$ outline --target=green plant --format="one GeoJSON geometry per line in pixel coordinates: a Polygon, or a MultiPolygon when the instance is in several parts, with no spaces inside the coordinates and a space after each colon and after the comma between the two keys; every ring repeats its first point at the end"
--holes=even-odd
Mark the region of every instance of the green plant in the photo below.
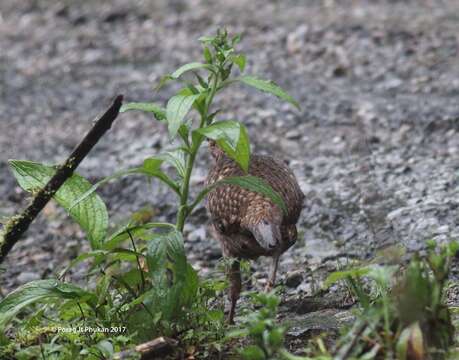
{"type": "Polygon", "coordinates": [[[328,284],[341,280],[345,281],[360,305],[360,310],[356,313],[357,320],[352,328],[346,330],[348,334],[342,337],[336,345],[335,358],[342,359],[350,357],[369,358],[423,359],[429,357],[442,359],[446,357],[453,342],[455,330],[451,320],[450,310],[444,303],[444,294],[451,264],[459,245],[455,242],[439,247],[433,242],[429,242],[426,257],[414,256],[405,269],[402,265],[384,266],[374,265],[342,271],[331,274],[327,281],[328,284]]]}
{"type": "MultiPolygon", "coordinates": [[[[230,38],[226,31],[219,30],[215,37],[201,37],[204,61],[189,63],[162,78],[158,89],[170,81],[176,81],[184,85],[167,103],[166,107],[153,103],[128,103],[120,111],[140,110],[152,114],[155,119],[167,126],[170,138],[180,142],[180,146],[165,153],[147,158],[136,168],[120,171],[94,185],[75,173],[59,190],[54,198],[85,231],[92,248],[90,252],[81,254],[55,279],[32,282],[21,287],[5,297],[0,303],[0,330],[4,333],[0,340],[4,348],[2,356],[14,356],[24,351],[31,351],[44,357],[73,358],[77,356],[106,358],[126,345],[147,340],[156,335],[183,335],[186,340],[204,335],[217,338],[221,333],[223,314],[219,308],[209,309],[209,300],[223,290],[220,281],[202,282],[186,258],[182,234],[186,219],[209,191],[219,184],[203,189],[194,199],[190,199],[190,179],[198,152],[205,139],[211,139],[247,173],[250,160],[250,145],[247,131],[243,123],[233,120],[216,121],[222,110],[212,108],[216,96],[234,83],[241,83],[274,95],[298,107],[294,99],[273,82],[247,75],[231,76],[236,66],[242,74],[246,64],[246,57],[234,49],[241,36],[230,38]],[[132,217],[127,223],[107,236],[109,220],[105,203],[95,192],[99,186],[114,179],[138,173],[159,180],[177,195],[177,213],[175,223],[140,222],[138,217],[132,217]],[[64,282],[67,271],[82,261],[90,261],[87,277],[88,284],[96,284],[85,289],[64,282]],[[56,332],[56,326],[68,327],[123,328],[116,336],[100,332],[56,332]],[[12,333],[28,332],[34,336],[23,336],[23,342],[14,343],[10,340],[12,333]],[[161,168],[167,164],[176,171],[172,176],[161,168]]],[[[27,161],[11,160],[10,165],[20,186],[33,194],[47,182],[55,172],[55,167],[27,161]]],[[[224,179],[221,183],[229,183],[257,191],[269,197],[283,209],[284,205],[279,195],[261,179],[249,175],[224,179]]]]}
{"type": "Polygon", "coordinates": [[[252,297],[254,305],[262,307],[257,311],[248,315],[244,322],[244,327],[240,335],[248,336],[252,340],[254,344],[246,347],[241,351],[243,358],[252,360],[259,359],[270,359],[275,358],[283,347],[283,344],[285,328],[277,324],[275,319],[277,312],[277,308],[280,302],[279,298],[273,294],[253,294],[252,297]]]}
{"type": "Polygon", "coordinates": [[[328,286],[339,281],[344,281],[349,289],[358,301],[359,306],[355,311],[353,325],[344,327],[341,335],[336,341],[333,349],[327,349],[320,338],[310,341],[304,352],[309,356],[295,356],[284,348],[286,326],[276,322],[277,308],[280,299],[274,294],[252,294],[253,306],[260,308],[246,316],[241,328],[229,333],[230,337],[244,338],[252,343],[240,351],[242,358],[250,360],[283,359],[288,360],[385,359],[413,360],[432,359],[456,359],[458,354],[457,349],[452,348],[455,330],[451,318],[451,310],[444,303],[444,293],[448,285],[447,280],[452,260],[459,247],[455,242],[439,247],[434,242],[429,242],[426,257],[415,255],[406,267],[399,265],[372,265],[361,267],[355,267],[330,274],[324,285],[328,286]]]}
{"type": "Polygon", "coordinates": [[[278,307],[280,300],[276,294],[272,293],[261,294],[251,293],[252,304],[258,310],[250,313],[245,317],[240,328],[232,331],[228,335],[229,338],[245,338],[250,341],[250,345],[246,346],[239,351],[241,356],[247,360],[267,360],[271,359],[300,360],[332,360],[331,354],[329,355],[322,342],[318,340],[318,350],[310,357],[295,356],[284,347],[286,326],[278,323],[276,319],[278,307]]]}

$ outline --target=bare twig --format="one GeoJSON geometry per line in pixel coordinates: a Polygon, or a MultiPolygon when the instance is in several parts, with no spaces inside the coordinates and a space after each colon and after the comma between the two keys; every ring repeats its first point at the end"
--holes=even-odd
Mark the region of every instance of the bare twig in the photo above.
{"type": "Polygon", "coordinates": [[[142,344],[137,345],[134,349],[128,350],[115,354],[113,358],[119,360],[131,358],[135,354],[140,355],[141,360],[145,360],[150,359],[161,357],[171,353],[177,348],[178,344],[177,340],[165,337],[159,337],[155,339],[142,344]]]}
{"type": "Polygon", "coordinates": [[[3,234],[0,234],[0,262],[1,264],[12,248],[19,240],[23,234],[45,206],[67,179],[71,177],[74,171],[104,134],[110,129],[112,124],[117,117],[121,106],[123,97],[119,94],[110,107],[95,123],[91,129],[63,164],[59,166],[54,176],[48,182],[34,197],[31,204],[19,215],[12,217],[5,226],[3,234]]]}

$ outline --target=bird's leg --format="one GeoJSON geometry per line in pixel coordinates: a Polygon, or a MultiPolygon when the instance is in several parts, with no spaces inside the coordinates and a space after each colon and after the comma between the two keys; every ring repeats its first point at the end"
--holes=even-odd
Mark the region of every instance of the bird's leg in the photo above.
{"type": "Polygon", "coordinates": [[[228,274],[230,285],[229,296],[231,304],[228,320],[230,324],[234,324],[234,319],[236,304],[239,298],[241,290],[241,280],[240,263],[240,259],[234,259],[232,263],[228,274]]]}
{"type": "Polygon", "coordinates": [[[272,259],[273,259],[270,271],[270,275],[269,276],[268,281],[265,288],[265,292],[267,292],[271,291],[275,284],[277,271],[279,261],[280,257],[280,254],[275,254],[272,259]]]}

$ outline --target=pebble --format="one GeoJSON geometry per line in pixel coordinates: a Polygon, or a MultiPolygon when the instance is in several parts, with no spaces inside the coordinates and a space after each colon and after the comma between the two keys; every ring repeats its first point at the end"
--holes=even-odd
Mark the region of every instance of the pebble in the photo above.
{"type": "Polygon", "coordinates": [[[293,130],[289,130],[285,135],[285,139],[286,138],[290,140],[293,140],[301,138],[303,134],[298,130],[296,129],[291,129],[293,130]]]}
{"type": "Polygon", "coordinates": [[[302,282],[303,280],[303,276],[302,271],[294,271],[287,274],[285,281],[286,286],[290,287],[291,288],[295,288],[299,286],[302,282]]]}
{"type": "Polygon", "coordinates": [[[408,209],[404,207],[391,211],[387,216],[387,218],[390,222],[391,221],[395,220],[401,217],[402,215],[403,214],[408,211],[408,209]]]}
{"type": "Polygon", "coordinates": [[[34,272],[29,272],[25,271],[25,272],[20,273],[16,279],[19,284],[24,284],[29,282],[32,281],[40,279],[40,275],[38,273],[34,272]]]}
{"type": "Polygon", "coordinates": [[[305,37],[309,29],[307,25],[306,24],[302,24],[296,29],[292,32],[287,35],[286,44],[286,48],[289,53],[292,54],[299,52],[304,46],[305,41],[305,37]]]}
{"type": "Polygon", "coordinates": [[[450,229],[448,225],[444,225],[437,228],[436,233],[440,235],[441,234],[446,234],[450,232],[450,229]]]}
{"type": "Polygon", "coordinates": [[[206,239],[206,230],[204,226],[201,226],[191,231],[186,237],[187,241],[192,242],[198,242],[203,240],[206,239]]]}

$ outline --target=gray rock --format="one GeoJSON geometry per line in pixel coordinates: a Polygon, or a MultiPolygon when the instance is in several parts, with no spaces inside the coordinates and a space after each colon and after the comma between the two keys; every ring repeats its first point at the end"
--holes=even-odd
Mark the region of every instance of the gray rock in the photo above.
{"type": "Polygon", "coordinates": [[[303,276],[302,271],[295,271],[288,273],[286,276],[285,282],[286,286],[290,287],[291,288],[295,288],[299,286],[302,282],[303,280],[303,276]]]}
{"type": "Polygon", "coordinates": [[[287,335],[295,338],[308,336],[308,334],[314,334],[318,331],[337,331],[342,324],[350,320],[349,311],[343,311],[333,310],[329,310],[324,310],[318,311],[295,317],[294,319],[289,319],[291,324],[287,332],[287,335]]]}
{"type": "Polygon", "coordinates": [[[20,284],[24,284],[29,282],[32,281],[40,279],[40,275],[38,273],[25,271],[25,272],[20,273],[17,278],[17,282],[20,284]]]}
{"type": "Polygon", "coordinates": [[[436,231],[436,233],[440,235],[441,234],[446,234],[450,232],[450,229],[448,225],[445,225],[438,227],[436,231]]]}
{"type": "Polygon", "coordinates": [[[196,228],[197,229],[191,231],[187,236],[187,240],[191,242],[198,242],[203,240],[206,239],[206,230],[204,226],[203,226],[196,228]]]}

